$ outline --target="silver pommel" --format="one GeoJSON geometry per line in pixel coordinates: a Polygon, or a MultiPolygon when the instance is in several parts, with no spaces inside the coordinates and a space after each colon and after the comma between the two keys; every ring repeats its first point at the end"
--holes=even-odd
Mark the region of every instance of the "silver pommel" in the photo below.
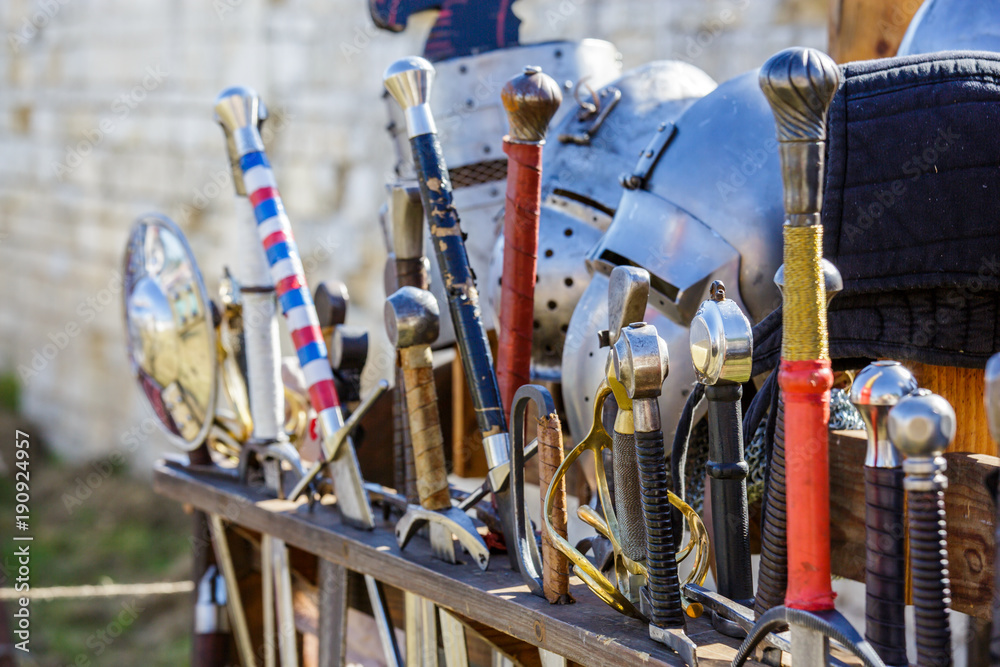
{"type": "Polygon", "coordinates": [[[388,297],[385,306],[385,322],[387,334],[391,342],[399,349],[420,345],[431,345],[439,336],[439,308],[436,300],[430,292],[411,286],[404,286],[388,297]]]}
{"type": "Polygon", "coordinates": [[[617,266],[612,270],[609,281],[609,329],[599,333],[601,347],[607,347],[615,344],[622,328],[645,319],[644,315],[647,305],[650,282],[650,275],[645,269],[631,266],[617,266]]]}
{"type": "Polygon", "coordinates": [[[720,281],[714,281],[711,287],[711,298],[704,301],[692,320],[690,328],[690,351],[697,381],[707,385],[734,383],[741,384],[749,380],[752,370],[752,351],[753,345],[752,328],[749,321],[735,302],[726,297],[724,284],[720,281]]]}
{"type": "Polygon", "coordinates": [[[396,61],[386,69],[383,78],[385,88],[401,107],[405,115],[409,137],[413,138],[420,135],[436,133],[436,128],[429,104],[429,98],[435,72],[433,65],[425,59],[417,56],[410,56],[396,61]]]}
{"type": "Polygon", "coordinates": [[[872,363],[857,374],[851,387],[850,399],[861,415],[866,427],[868,442],[865,465],[869,467],[895,468],[902,465],[900,453],[889,439],[887,419],[889,411],[904,397],[914,392],[919,388],[912,373],[898,362],[885,360],[872,363]]]}
{"type": "Polygon", "coordinates": [[[264,150],[263,142],[260,135],[260,125],[267,117],[267,110],[255,91],[249,87],[238,86],[225,89],[217,96],[214,108],[216,121],[224,128],[236,192],[242,196],[246,195],[240,159],[244,155],[250,152],[264,150]]]}
{"type": "Polygon", "coordinates": [[[921,389],[901,399],[889,414],[889,436],[893,443],[906,457],[903,466],[906,475],[904,486],[907,491],[935,491],[946,488],[947,480],[944,476],[946,462],[942,455],[954,439],[957,425],[954,411],[948,400],[925,389],[921,389]]]}

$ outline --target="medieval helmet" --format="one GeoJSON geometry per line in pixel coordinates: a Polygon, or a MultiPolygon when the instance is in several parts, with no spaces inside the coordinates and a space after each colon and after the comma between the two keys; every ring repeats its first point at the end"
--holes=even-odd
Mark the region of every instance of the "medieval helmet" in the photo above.
{"type": "MultiPolygon", "coordinates": [[[[712,91],[717,84],[706,74],[692,65],[677,61],[656,61],[631,70],[603,88],[594,89],[588,80],[581,80],[574,91],[577,108],[567,114],[549,131],[543,155],[542,192],[537,279],[535,290],[532,377],[554,382],[560,379],[563,347],[571,315],[591,278],[584,262],[588,251],[609,226],[623,191],[620,178],[631,170],[658,126],[676,120],[693,102],[712,91]]],[[[503,240],[501,235],[494,246],[486,287],[481,287],[498,321],[503,261],[503,240]]]]}
{"type": "Polygon", "coordinates": [[[995,4],[978,0],[926,0],[913,17],[896,54],[900,56],[951,50],[1000,51],[1000,15],[995,4]]]}
{"type": "Polygon", "coordinates": [[[590,427],[588,402],[604,376],[607,350],[599,350],[597,333],[608,326],[608,275],[616,265],[639,266],[650,271],[651,285],[646,319],[655,326],[670,348],[671,368],[660,399],[665,438],[672,438],[676,419],[696,379],[690,357],[688,326],[714,279],[724,281],[728,296],[738,303],[755,323],[781,303],[773,278],[782,261],[782,223],[784,215],[778,149],[772,112],[758,86],[756,70],[732,79],[690,106],[677,120],[658,131],[632,171],[610,227],[588,255],[588,265],[594,275],[571,318],[563,355],[563,391],[573,437],[582,438],[590,427]]]}

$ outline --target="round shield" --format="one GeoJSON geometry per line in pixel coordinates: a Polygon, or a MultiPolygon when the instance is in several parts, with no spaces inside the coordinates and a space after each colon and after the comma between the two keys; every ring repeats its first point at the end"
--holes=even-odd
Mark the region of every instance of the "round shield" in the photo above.
{"type": "Polygon", "coordinates": [[[205,285],[190,248],[182,232],[174,222],[162,215],[149,214],[137,219],[127,243],[124,276],[124,312],[127,335],[127,345],[132,369],[141,389],[172,443],[183,450],[192,451],[205,440],[214,418],[217,382],[217,349],[211,306],[205,285]]]}

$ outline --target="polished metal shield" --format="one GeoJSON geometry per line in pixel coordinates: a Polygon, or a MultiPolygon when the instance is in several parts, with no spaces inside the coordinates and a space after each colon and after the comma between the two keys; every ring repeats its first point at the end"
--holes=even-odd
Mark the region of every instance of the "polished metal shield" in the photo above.
{"type": "Polygon", "coordinates": [[[912,19],[897,52],[899,56],[954,50],[1000,51],[1000,8],[995,2],[980,0],[925,0],[912,19]]]}
{"type": "Polygon", "coordinates": [[[185,451],[194,450],[205,440],[215,415],[217,380],[217,346],[211,305],[204,282],[188,243],[179,227],[167,217],[149,213],[137,220],[128,239],[124,264],[124,310],[128,350],[132,369],[141,389],[171,442],[185,451]]]}
{"type": "MultiPolygon", "coordinates": [[[[690,105],[712,91],[717,85],[707,74],[692,65],[676,61],[655,61],[631,70],[601,89],[582,81],[569,96],[576,108],[550,129],[544,150],[537,283],[535,290],[532,377],[543,381],[560,381],[564,345],[572,313],[591,280],[585,261],[587,254],[610,224],[624,190],[621,181],[632,174],[638,159],[660,127],[674,122],[690,105]]],[[[503,238],[494,247],[487,286],[483,290],[495,314],[499,311],[500,287],[503,259],[503,238]]]]}

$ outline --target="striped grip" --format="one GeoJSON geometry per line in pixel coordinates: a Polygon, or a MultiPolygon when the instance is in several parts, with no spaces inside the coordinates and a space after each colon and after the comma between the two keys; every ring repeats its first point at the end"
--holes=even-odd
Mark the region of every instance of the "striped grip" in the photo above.
{"type": "Polygon", "coordinates": [[[312,405],[318,414],[330,409],[339,409],[339,400],[335,389],[327,351],[319,324],[314,303],[308,288],[300,257],[269,161],[263,151],[254,151],[241,156],[240,163],[249,199],[253,207],[259,236],[263,245],[281,309],[287,321],[298,359],[306,380],[312,405]]]}

